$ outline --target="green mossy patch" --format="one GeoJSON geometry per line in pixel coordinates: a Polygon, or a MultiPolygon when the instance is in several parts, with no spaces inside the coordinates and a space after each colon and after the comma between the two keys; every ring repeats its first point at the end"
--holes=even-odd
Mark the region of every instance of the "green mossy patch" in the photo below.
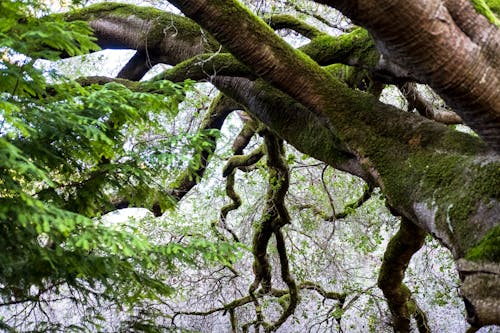
{"type": "Polygon", "coordinates": [[[500,162],[488,153],[485,145],[479,138],[458,132],[416,116],[413,122],[407,120],[410,116],[384,106],[379,113],[378,103],[361,96],[356,100],[355,110],[369,109],[364,112],[354,113],[344,125],[337,116],[335,124],[341,126],[342,139],[357,150],[365,159],[368,167],[373,166],[379,173],[383,191],[392,206],[409,214],[417,213],[413,204],[417,203],[427,206],[435,223],[431,228],[438,231],[446,242],[454,248],[454,254],[463,256],[468,249],[476,245],[487,231],[487,226],[476,220],[481,218],[480,209],[488,210],[488,204],[494,201],[500,201],[500,162]]]}
{"type": "Polygon", "coordinates": [[[472,3],[476,11],[483,15],[493,24],[500,27],[500,20],[498,17],[500,14],[500,0],[471,0],[472,3]]]}
{"type": "Polygon", "coordinates": [[[343,63],[356,62],[367,67],[374,67],[378,62],[379,58],[379,54],[371,38],[366,30],[361,28],[358,28],[351,32],[337,37],[326,35],[322,35],[313,39],[310,43],[300,48],[300,50],[307,54],[320,65],[329,65],[335,63],[343,63]]]}
{"type": "Polygon", "coordinates": [[[483,238],[479,244],[468,251],[465,259],[473,261],[481,261],[500,262],[500,225],[496,225],[488,234],[486,234],[483,238]]]}
{"type": "Polygon", "coordinates": [[[500,0],[485,0],[486,3],[489,7],[492,12],[499,18],[500,18],[500,0]]]}

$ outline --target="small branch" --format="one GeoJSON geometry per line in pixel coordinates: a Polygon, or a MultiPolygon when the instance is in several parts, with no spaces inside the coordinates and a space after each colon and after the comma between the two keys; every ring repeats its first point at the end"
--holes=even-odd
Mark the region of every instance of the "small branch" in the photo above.
{"type": "Polygon", "coordinates": [[[288,304],[278,320],[274,323],[266,330],[273,331],[277,329],[293,314],[298,303],[298,289],[295,281],[290,273],[289,266],[288,257],[286,251],[286,247],[284,238],[282,234],[281,230],[277,229],[274,233],[276,240],[276,244],[278,252],[280,262],[281,270],[281,274],[282,280],[288,285],[289,299],[288,304]]]}
{"type": "Polygon", "coordinates": [[[226,194],[232,201],[230,204],[224,205],[221,209],[219,220],[219,224],[223,229],[228,231],[232,236],[234,241],[240,242],[236,234],[232,229],[227,226],[226,219],[229,212],[237,209],[241,206],[242,202],[241,198],[239,196],[234,189],[235,179],[235,173],[233,170],[226,178],[226,194]]]}
{"type": "MultiPolygon", "coordinates": [[[[253,295],[248,295],[234,300],[222,306],[204,311],[178,311],[173,314],[173,319],[179,315],[196,316],[208,316],[221,311],[224,315],[228,312],[231,314],[236,309],[245,305],[253,302],[265,296],[271,296],[277,298],[290,297],[290,289],[285,290],[279,289],[271,289],[267,292],[261,289],[255,291],[253,295]]],[[[346,294],[327,291],[320,286],[312,282],[306,281],[296,286],[296,290],[310,290],[316,292],[326,299],[337,300],[339,301],[338,307],[342,308],[346,298],[346,294]]],[[[255,325],[256,323],[263,324],[262,310],[258,310],[262,313],[258,316],[261,318],[241,326],[246,326],[255,325]]],[[[233,330],[236,330],[237,326],[237,322],[231,319],[233,330]]],[[[266,324],[271,328],[273,325],[266,324]]]]}
{"type": "Polygon", "coordinates": [[[434,120],[441,123],[448,124],[462,124],[463,122],[461,118],[455,112],[447,110],[438,110],[434,108],[431,102],[427,101],[417,89],[415,83],[411,82],[406,82],[408,83],[398,85],[399,89],[408,102],[409,103],[408,110],[416,109],[419,114],[429,119],[434,120]]]}
{"type": "Polygon", "coordinates": [[[325,25],[343,32],[348,32],[352,29],[352,25],[351,27],[343,27],[337,24],[335,24],[329,21],[322,16],[315,13],[312,13],[300,7],[296,4],[293,2],[287,1],[287,4],[293,7],[294,10],[298,12],[309,16],[312,17],[325,25]]]}
{"type": "Polygon", "coordinates": [[[361,207],[364,203],[370,199],[373,193],[374,187],[370,185],[366,185],[363,194],[356,200],[352,202],[345,205],[342,211],[334,215],[328,214],[316,206],[312,204],[306,204],[296,205],[295,207],[300,210],[311,209],[314,215],[317,215],[325,221],[333,221],[346,218],[346,217],[354,212],[357,208],[361,207]]]}
{"type": "Polygon", "coordinates": [[[365,184],[364,191],[362,195],[357,200],[346,205],[343,209],[343,211],[335,215],[335,219],[342,219],[346,217],[355,210],[360,207],[367,201],[370,199],[373,193],[374,189],[374,187],[369,184],[365,184]]]}
{"type": "MultiPolygon", "coordinates": [[[[219,221],[219,225],[230,233],[235,241],[239,242],[239,239],[232,229],[227,226],[226,219],[229,212],[238,209],[242,203],[241,199],[234,189],[236,168],[252,166],[259,161],[264,154],[264,150],[263,146],[261,146],[247,155],[236,155],[231,157],[223,168],[223,176],[226,177],[226,194],[232,201],[230,204],[224,205],[221,209],[219,221]]],[[[240,147],[242,151],[244,147],[240,147]]]]}
{"type": "Polygon", "coordinates": [[[247,155],[235,155],[230,158],[226,164],[223,169],[223,176],[226,177],[230,174],[233,173],[236,168],[247,167],[253,165],[259,161],[264,155],[264,148],[262,145],[247,155]]]}
{"type": "Polygon", "coordinates": [[[335,209],[334,205],[333,198],[326,184],[325,177],[325,173],[328,167],[328,165],[325,165],[323,168],[321,175],[321,180],[323,188],[327,195],[329,202],[332,214],[332,216],[335,216],[335,209]]]}
{"type": "Polygon", "coordinates": [[[341,308],[344,303],[346,298],[346,294],[328,291],[326,291],[319,285],[310,281],[306,281],[302,283],[297,287],[300,289],[312,290],[316,292],[326,299],[336,300],[340,301],[339,302],[341,308]]]}
{"type": "Polygon", "coordinates": [[[281,14],[279,15],[273,15],[266,19],[266,24],[267,23],[275,30],[285,29],[289,29],[294,31],[309,39],[313,39],[325,33],[299,19],[291,15],[281,14]]]}

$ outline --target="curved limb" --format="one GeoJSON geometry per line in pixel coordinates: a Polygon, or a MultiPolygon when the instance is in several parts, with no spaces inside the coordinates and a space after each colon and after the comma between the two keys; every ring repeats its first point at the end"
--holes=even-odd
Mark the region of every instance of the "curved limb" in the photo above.
{"type": "Polygon", "coordinates": [[[399,232],[393,237],[388,244],[380,270],[378,281],[378,286],[382,290],[387,302],[392,315],[394,332],[410,332],[410,323],[411,317],[416,315],[419,322],[419,330],[424,332],[428,331],[424,316],[422,316],[422,312],[417,310],[416,302],[412,299],[410,290],[403,282],[405,272],[411,258],[424,244],[426,233],[417,226],[402,216],[399,232]]]}

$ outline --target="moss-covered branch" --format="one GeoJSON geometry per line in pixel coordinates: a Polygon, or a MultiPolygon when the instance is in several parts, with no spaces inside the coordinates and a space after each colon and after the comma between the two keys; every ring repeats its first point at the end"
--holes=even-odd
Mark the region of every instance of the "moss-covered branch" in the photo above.
{"type": "Polygon", "coordinates": [[[273,15],[265,20],[274,30],[287,29],[293,30],[296,32],[310,39],[313,39],[323,34],[320,30],[291,15],[282,14],[280,15],[273,15]]]}
{"type": "Polygon", "coordinates": [[[424,7],[421,2],[393,1],[387,4],[377,0],[341,0],[315,0],[336,8],[369,31],[378,44],[385,57],[397,63],[413,73],[421,82],[429,84],[462,119],[465,123],[476,131],[494,151],[500,152],[500,95],[497,88],[500,84],[500,68],[498,64],[498,55],[500,51],[500,30],[477,11],[469,0],[434,0],[426,2],[424,7]],[[363,6],[367,10],[359,10],[359,6],[363,6]]]}
{"type": "MultiPolygon", "coordinates": [[[[248,167],[258,162],[264,155],[264,146],[259,146],[259,147],[247,155],[235,155],[230,158],[223,169],[223,175],[226,179],[226,184],[225,188],[226,194],[232,201],[221,208],[219,221],[219,225],[230,233],[235,241],[239,242],[239,239],[232,229],[228,227],[226,222],[227,216],[230,212],[237,209],[241,206],[242,202],[240,197],[234,189],[236,169],[242,167],[248,167]]],[[[238,147],[238,149],[242,149],[245,147],[238,147]]]]}
{"type": "Polygon", "coordinates": [[[425,330],[427,326],[421,311],[417,311],[417,306],[415,301],[411,296],[411,292],[403,282],[405,272],[411,258],[424,244],[426,233],[416,225],[404,218],[402,218],[399,231],[391,239],[387,247],[379,274],[378,285],[383,292],[389,306],[392,316],[392,324],[395,332],[410,332],[410,321],[412,316],[417,315],[420,323],[419,331],[425,330]]]}

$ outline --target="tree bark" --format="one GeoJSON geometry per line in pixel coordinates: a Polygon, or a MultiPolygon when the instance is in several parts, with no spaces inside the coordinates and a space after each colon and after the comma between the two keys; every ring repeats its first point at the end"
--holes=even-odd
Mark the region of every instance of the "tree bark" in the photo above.
{"type": "Polygon", "coordinates": [[[337,8],[358,24],[366,28],[376,40],[378,48],[386,57],[410,71],[413,75],[429,85],[459,114],[466,124],[473,128],[495,151],[500,152],[500,77],[500,29],[492,24],[483,16],[475,11],[470,1],[463,0],[449,1],[438,0],[422,1],[410,1],[394,0],[390,1],[370,0],[344,1],[320,0],[318,2],[337,8]]]}

